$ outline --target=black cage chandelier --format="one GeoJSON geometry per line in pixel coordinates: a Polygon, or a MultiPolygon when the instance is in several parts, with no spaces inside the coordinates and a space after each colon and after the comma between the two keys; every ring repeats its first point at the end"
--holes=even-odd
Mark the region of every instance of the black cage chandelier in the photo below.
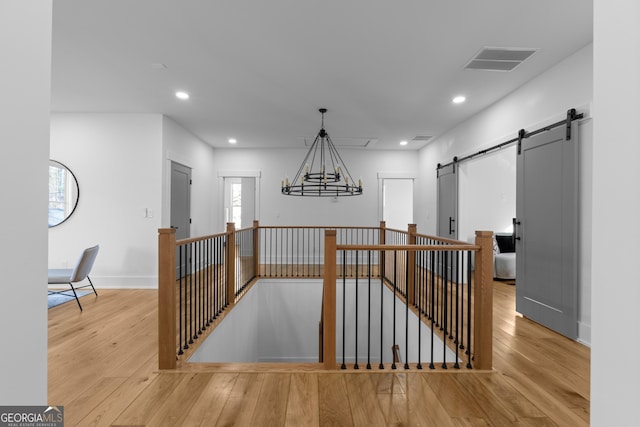
{"type": "Polygon", "coordinates": [[[322,115],[322,126],[291,183],[287,177],[281,182],[281,192],[285,195],[320,197],[332,197],[361,195],[363,191],[361,178],[356,183],[341,158],[324,127],[324,115],[328,109],[320,107],[319,111],[322,115]]]}

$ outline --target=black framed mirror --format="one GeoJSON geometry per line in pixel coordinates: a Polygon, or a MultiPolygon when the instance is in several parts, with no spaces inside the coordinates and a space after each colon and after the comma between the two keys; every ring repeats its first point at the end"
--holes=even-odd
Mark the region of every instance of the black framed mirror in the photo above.
{"type": "Polygon", "coordinates": [[[59,225],[65,222],[73,213],[78,205],[79,195],[79,187],[77,179],[71,170],[63,164],[54,160],[49,160],[49,191],[48,214],[48,227],[51,228],[59,225]]]}

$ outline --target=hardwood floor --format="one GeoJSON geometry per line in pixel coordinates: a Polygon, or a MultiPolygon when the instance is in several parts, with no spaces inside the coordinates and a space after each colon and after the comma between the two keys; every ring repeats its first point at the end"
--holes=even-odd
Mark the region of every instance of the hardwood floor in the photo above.
{"type": "Polygon", "coordinates": [[[589,424],[590,351],[587,347],[567,339],[514,313],[514,286],[494,281],[494,370],[489,372],[424,370],[326,372],[291,368],[274,372],[245,368],[238,370],[193,367],[174,372],[157,372],[157,299],[155,290],[98,290],[100,297],[89,295],[82,298],[84,313],[73,302],[49,309],[49,404],[64,405],[66,425],[92,425],[277,426],[362,425],[371,426],[404,425],[442,426],[511,425],[537,426],[556,425],[577,426],[589,424]]]}

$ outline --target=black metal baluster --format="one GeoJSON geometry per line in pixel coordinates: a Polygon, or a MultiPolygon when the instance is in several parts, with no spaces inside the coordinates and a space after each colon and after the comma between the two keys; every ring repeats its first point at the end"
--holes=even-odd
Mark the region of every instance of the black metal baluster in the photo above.
{"type": "MultiPolygon", "coordinates": [[[[182,321],[183,311],[185,316],[186,316],[186,311],[183,306],[182,292],[183,284],[183,274],[182,269],[183,261],[183,256],[182,252],[183,250],[183,246],[178,246],[178,254],[179,262],[178,266],[179,296],[179,316],[178,314],[179,322],[179,346],[180,348],[178,354],[181,355],[183,354],[182,344],[183,328],[183,323],[182,321]]],[[[185,334],[185,349],[187,348],[186,337],[186,331],[185,334]]],[[[185,321],[186,324],[186,317],[185,321]]]]}
{"type": "Polygon", "coordinates": [[[459,351],[458,347],[459,339],[459,330],[460,320],[459,316],[460,294],[459,296],[460,278],[458,272],[461,266],[459,257],[460,251],[455,252],[456,277],[455,294],[456,294],[455,313],[455,337],[454,342],[456,350],[455,354],[455,358],[454,369],[459,369],[460,368],[458,360],[459,360],[459,351]]]}
{"type": "Polygon", "coordinates": [[[191,243],[187,245],[187,254],[186,265],[187,275],[189,286],[189,296],[187,301],[189,305],[189,344],[193,344],[193,340],[195,332],[194,310],[193,295],[194,295],[192,271],[192,264],[191,262],[193,254],[192,245],[191,243]]]}
{"type": "Polygon", "coordinates": [[[472,275],[471,270],[472,264],[471,251],[468,258],[467,273],[468,278],[467,283],[468,288],[467,299],[467,349],[468,359],[467,368],[472,368],[471,361],[471,331],[472,327],[471,322],[472,322],[471,309],[472,275]]]}
{"type": "Polygon", "coordinates": [[[451,264],[451,271],[450,280],[448,284],[449,300],[449,319],[448,323],[449,339],[453,339],[453,286],[455,281],[457,281],[457,264],[454,263],[454,259],[457,252],[454,251],[449,253],[451,264]]]}
{"type": "MultiPolygon", "coordinates": [[[[384,369],[383,358],[383,321],[384,303],[384,299],[383,295],[384,291],[384,278],[380,274],[380,358],[379,369],[384,369]]],[[[384,251],[383,253],[383,259],[384,257],[384,251]]]]}
{"type": "MultiPolygon", "coordinates": [[[[430,303],[431,309],[431,313],[435,312],[434,311],[435,299],[434,295],[435,281],[435,268],[434,268],[436,260],[436,251],[431,251],[431,263],[432,267],[431,272],[431,284],[430,282],[431,296],[430,303]]],[[[431,339],[430,358],[430,362],[429,369],[435,369],[434,360],[434,338],[435,330],[434,332],[435,324],[435,316],[431,316],[431,339]]]]}
{"type": "Polygon", "coordinates": [[[342,362],[341,369],[346,369],[345,358],[345,351],[346,353],[345,344],[345,340],[346,318],[346,276],[345,272],[346,264],[346,250],[343,250],[343,265],[342,269],[343,279],[343,286],[342,292],[343,290],[342,301],[342,362]]]}
{"type": "MultiPolygon", "coordinates": [[[[418,358],[417,369],[422,369],[421,358],[421,341],[422,321],[421,323],[422,307],[423,303],[422,298],[423,274],[421,271],[418,280],[416,280],[418,288],[418,305],[417,309],[418,313],[418,358]]],[[[416,259],[419,259],[419,265],[422,266],[424,265],[424,251],[421,251],[417,254],[416,259]]]]}
{"type": "Polygon", "coordinates": [[[443,280],[443,284],[442,288],[443,292],[443,322],[444,326],[440,328],[443,330],[443,357],[442,368],[447,370],[446,359],[446,352],[447,348],[446,344],[447,334],[447,317],[448,313],[447,312],[448,294],[447,290],[449,279],[449,263],[450,251],[443,252],[444,260],[444,264],[445,274],[443,280]]]}
{"type": "Polygon", "coordinates": [[[354,369],[359,369],[358,360],[358,305],[359,307],[358,289],[359,284],[358,277],[359,266],[358,263],[358,250],[355,253],[355,360],[354,369]]]}
{"type": "Polygon", "coordinates": [[[191,305],[193,310],[192,314],[193,334],[193,338],[194,340],[198,338],[198,300],[197,277],[197,273],[195,270],[195,265],[194,260],[197,260],[197,252],[196,243],[192,242],[190,245],[190,253],[189,262],[191,270],[190,278],[191,282],[192,293],[191,300],[191,305]]]}
{"type": "MultiPolygon", "coordinates": [[[[409,357],[409,338],[408,333],[409,325],[408,321],[409,315],[409,306],[408,291],[406,296],[405,294],[405,359],[404,370],[409,369],[408,359],[409,357]]],[[[407,288],[409,275],[409,267],[408,262],[409,258],[408,256],[409,252],[406,250],[405,257],[405,288],[407,288]]]]}
{"type": "Polygon", "coordinates": [[[212,287],[213,285],[211,265],[212,265],[212,251],[213,239],[209,238],[207,241],[207,287],[208,291],[207,300],[208,307],[207,316],[208,320],[206,325],[209,326],[213,319],[213,307],[212,303],[213,291],[212,287]]]}
{"type": "Polygon", "coordinates": [[[196,255],[195,259],[196,275],[196,285],[198,289],[198,293],[199,297],[197,303],[199,308],[198,325],[198,335],[201,335],[204,323],[203,320],[204,320],[202,307],[202,282],[201,259],[201,251],[202,241],[200,240],[194,244],[196,244],[196,255]]]}
{"type": "Polygon", "coordinates": [[[366,369],[371,370],[371,362],[370,364],[371,358],[371,249],[368,252],[368,298],[368,310],[367,317],[368,315],[367,326],[367,335],[368,339],[367,346],[367,362],[366,369]]]}
{"type": "MultiPolygon", "coordinates": [[[[436,287],[436,293],[432,296],[435,298],[435,302],[432,308],[433,309],[432,314],[435,320],[435,324],[438,328],[440,326],[439,319],[439,293],[436,287]]],[[[435,270],[436,268],[440,279],[442,276],[442,252],[438,250],[436,256],[436,261],[435,270]]]]}
{"type": "MultiPolygon", "coordinates": [[[[396,335],[396,309],[397,287],[397,250],[396,250],[393,257],[394,263],[393,277],[394,287],[394,293],[392,302],[393,304],[393,331],[392,329],[393,335],[392,346],[397,346],[396,335]]],[[[395,357],[395,353],[393,353],[391,369],[397,369],[395,357]]]]}
{"type": "Polygon", "coordinates": [[[461,256],[461,275],[460,308],[460,333],[459,337],[460,341],[458,347],[462,350],[465,348],[464,343],[464,322],[465,316],[464,291],[465,287],[464,284],[466,268],[465,261],[465,253],[468,258],[470,252],[466,251],[462,251],[461,256]]]}

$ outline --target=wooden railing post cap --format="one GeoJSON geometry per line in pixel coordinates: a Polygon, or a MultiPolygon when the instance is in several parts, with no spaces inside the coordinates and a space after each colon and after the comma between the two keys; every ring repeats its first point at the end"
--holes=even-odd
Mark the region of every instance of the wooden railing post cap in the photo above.
{"type": "Polygon", "coordinates": [[[486,231],[478,230],[475,233],[477,238],[478,237],[492,237],[493,235],[493,231],[486,231]]]}
{"type": "Polygon", "coordinates": [[[325,230],[325,236],[336,236],[336,230],[334,229],[327,229],[329,230],[325,230]]]}
{"type": "Polygon", "coordinates": [[[175,234],[176,230],[175,228],[159,228],[158,231],[159,234],[175,234]]]}

